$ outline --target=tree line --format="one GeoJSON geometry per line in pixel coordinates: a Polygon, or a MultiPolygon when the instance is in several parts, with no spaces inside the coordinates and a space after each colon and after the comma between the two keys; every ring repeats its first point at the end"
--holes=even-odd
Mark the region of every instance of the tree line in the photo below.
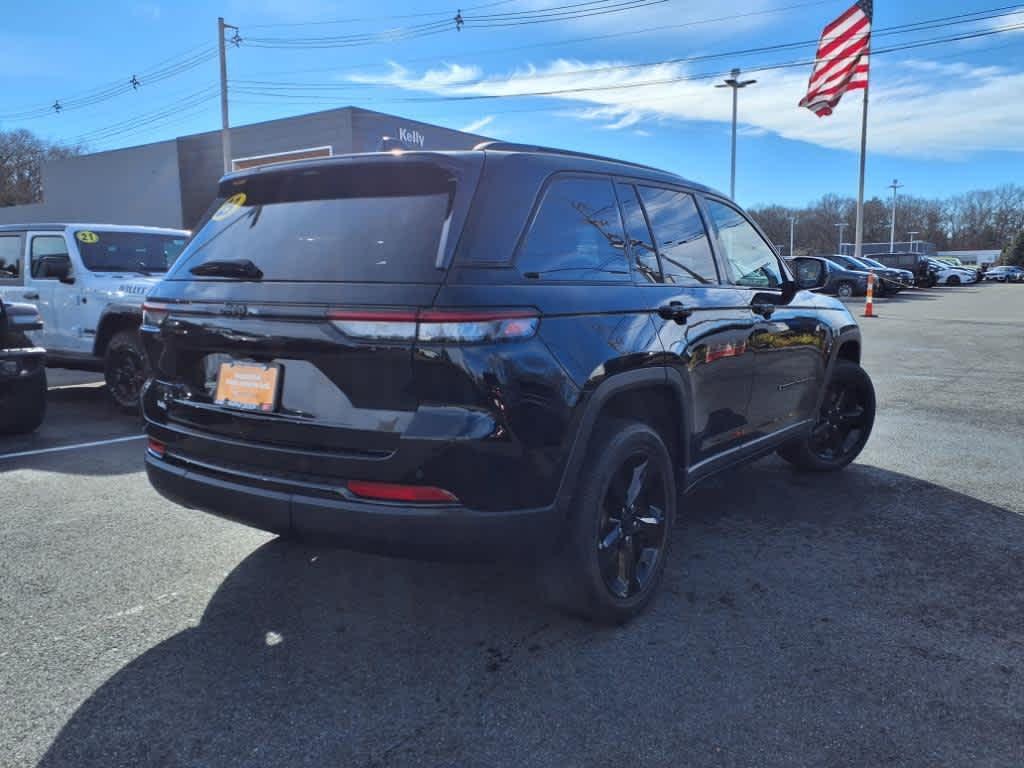
{"type": "Polygon", "coordinates": [[[79,155],[84,150],[80,147],[45,141],[24,128],[10,131],[0,131],[0,207],[40,202],[43,195],[41,170],[45,161],[79,155]]]}
{"type": "MultiPolygon", "coordinates": [[[[943,199],[898,196],[897,202],[895,242],[908,242],[910,232],[916,232],[913,239],[932,242],[940,250],[1006,249],[1024,229],[1024,185],[1006,184],[993,189],[973,191],[943,199]]],[[[788,255],[790,236],[790,217],[796,217],[794,247],[797,255],[818,255],[838,252],[840,223],[844,224],[843,242],[854,242],[856,204],[854,199],[830,194],[803,208],[772,205],[754,207],[748,210],[776,245],[782,245],[784,254],[788,255]]],[[[890,238],[891,201],[875,197],[864,203],[864,242],[888,242],[890,238]]]]}

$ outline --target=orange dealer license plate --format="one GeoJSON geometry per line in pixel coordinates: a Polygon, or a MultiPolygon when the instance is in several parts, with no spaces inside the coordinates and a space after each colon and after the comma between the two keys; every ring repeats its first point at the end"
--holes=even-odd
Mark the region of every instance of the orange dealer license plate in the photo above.
{"type": "Polygon", "coordinates": [[[215,404],[246,410],[265,412],[272,412],[276,409],[280,371],[280,366],[273,364],[265,364],[250,362],[224,362],[220,367],[215,398],[215,404]]]}

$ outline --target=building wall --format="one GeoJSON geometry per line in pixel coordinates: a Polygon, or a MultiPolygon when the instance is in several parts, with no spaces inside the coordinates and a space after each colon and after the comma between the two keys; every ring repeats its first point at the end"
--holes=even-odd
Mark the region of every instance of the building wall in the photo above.
{"type": "Polygon", "coordinates": [[[489,139],[485,137],[391,115],[360,109],[352,109],[352,142],[350,152],[373,152],[381,150],[381,140],[386,137],[398,142],[402,147],[409,149],[444,150],[460,150],[471,149],[478,144],[489,139]]]}
{"type": "MultiPolygon", "coordinates": [[[[231,131],[232,158],[241,158],[320,146],[331,146],[334,154],[342,154],[351,151],[351,109],[343,108],[334,110],[235,127],[231,131]]],[[[220,131],[178,138],[178,143],[181,168],[181,184],[182,214],[186,226],[191,228],[196,224],[216,196],[217,184],[223,172],[223,164],[220,131]]]]}
{"type": "MultiPolygon", "coordinates": [[[[44,202],[37,205],[0,208],[0,223],[78,221],[194,228],[216,196],[217,184],[223,173],[223,164],[220,131],[184,136],[171,141],[53,161],[43,167],[44,202]]],[[[392,138],[408,149],[446,150],[469,149],[487,138],[386,114],[348,107],[235,127],[231,129],[232,159],[329,146],[334,154],[379,151],[383,137],[392,138]]]]}
{"type": "Polygon", "coordinates": [[[45,164],[43,168],[44,201],[38,204],[0,208],[0,223],[34,223],[68,221],[177,227],[181,225],[182,216],[177,147],[175,140],[69,158],[45,164]]]}

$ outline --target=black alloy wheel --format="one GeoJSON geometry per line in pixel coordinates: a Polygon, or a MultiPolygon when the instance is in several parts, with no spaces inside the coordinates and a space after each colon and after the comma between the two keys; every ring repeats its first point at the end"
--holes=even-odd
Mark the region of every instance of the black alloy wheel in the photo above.
{"type": "Polygon", "coordinates": [[[606,587],[617,598],[626,599],[641,593],[648,587],[666,549],[666,538],[664,484],[658,476],[659,470],[645,451],[639,451],[620,464],[610,480],[603,500],[596,544],[601,573],[606,587]]]}
{"type": "Polygon", "coordinates": [[[785,446],[778,451],[780,456],[800,469],[815,471],[831,471],[843,468],[855,459],[863,449],[871,433],[875,416],[876,404],[874,389],[870,377],[857,363],[840,359],[835,362],[833,372],[825,392],[816,422],[805,436],[785,446]]]}
{"type": "Polygon", "coordinates": [[[589,440],[588,454],[581,471],[562,542],[542,566],[543,585],[549,597],[569,612],[589,620],[609,624],[622,624],[640,613],[654,597],[664,573],[676,514],[675,464],[661,434],[646,423],[616,417],[601,424],[589,440]]]}
{"type": "Polygon", "coordinates": [[[110,396],[121,409],[131,412],[138,411],[141,390],[148,376],[148,367],[144,352],[136,330],[126,330],[115,334],[108,346],[105,362],[105,379],[110,396]]]}
{"type": "Polygon", "coordinates": [[[947,278],[947,285],[952,286],[958,286],[962,283],[959,277],[954,275],[947,278]]]}
{"type": "Polygon", "coordinates": [[[852,283],[845,281],[838,284],[837,289],[837,295],[843,298],[848,298],[853,296],[854,290],[852,283]]]}

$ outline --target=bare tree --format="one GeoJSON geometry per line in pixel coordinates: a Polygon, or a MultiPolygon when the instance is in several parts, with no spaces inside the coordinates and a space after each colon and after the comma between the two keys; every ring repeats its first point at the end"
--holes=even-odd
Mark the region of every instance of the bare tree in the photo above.
{"type": "Polygon", "coordinates": [[[43,163],[48,160],[74,156],[82,153],[82,147],[64,145],[44,141],[26,129],[19,129],[0,133],[0,207],[39,202],[42,198],[42,182],[41,171],[43,163]]]}

